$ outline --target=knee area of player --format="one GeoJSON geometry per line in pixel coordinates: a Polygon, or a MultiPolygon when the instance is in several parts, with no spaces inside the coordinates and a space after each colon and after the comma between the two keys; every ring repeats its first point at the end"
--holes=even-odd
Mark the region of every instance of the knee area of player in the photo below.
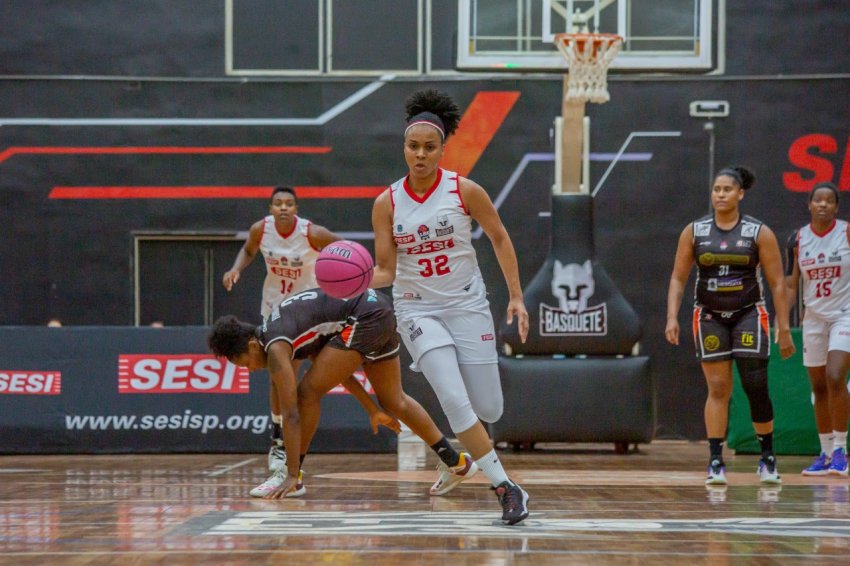
{"type": "Polygon", "coordinates": [[[494,403],[487,406],[479,407],[475,407],[475,412],[479,419],[488,423],[494,423],[500,419],[503,413],[504,406],[503,402],[496,404],[494,403]]]}

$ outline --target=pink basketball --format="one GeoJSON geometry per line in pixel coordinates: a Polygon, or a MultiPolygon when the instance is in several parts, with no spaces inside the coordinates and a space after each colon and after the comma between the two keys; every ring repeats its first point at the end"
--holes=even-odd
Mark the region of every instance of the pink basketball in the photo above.
{"type": "Polygon", "coordinates": [[[358,243],[350,240],[341,240],[328,245],[321,251],[315,266],[315,273],[319,286],[330,296],[343,299],[351,298],[359,295],[367,289],[372,279],[374,266],[372,258],[368,250],[358,243]]]}

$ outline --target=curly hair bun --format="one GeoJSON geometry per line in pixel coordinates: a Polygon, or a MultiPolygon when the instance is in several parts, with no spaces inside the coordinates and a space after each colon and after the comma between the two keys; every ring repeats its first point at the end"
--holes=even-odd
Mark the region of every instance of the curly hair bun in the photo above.
{"type": "Polygon", "coordinates": [[[456,130],[461,117],[460,110],[451,97],[446,94],[433,89],[429,89],[415,92],[408,97],[405,104],[406,114],[406,121],[410,121],[413,117],[423,113],[431,113],[439,117],[445,128],[445,132],[446,138],[456,130]]]}

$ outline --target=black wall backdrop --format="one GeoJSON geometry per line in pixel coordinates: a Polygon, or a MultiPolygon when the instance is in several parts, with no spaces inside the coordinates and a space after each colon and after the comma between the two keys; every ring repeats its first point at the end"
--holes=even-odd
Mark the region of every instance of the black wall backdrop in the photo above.
{"type": "MultiPolygon", "coordinates": [[[[0,259],[4,271],[0,294],[0,325],[41,325],[54,316],[71,325],[129,325],[133,323],[132,234],[139,231],[244,231],[267,211],[263,199],[50,199],[55,187],[132,186],[270,186],[284,182],[300,186],[382,186],[406,173],[401,150],[404,98],[415,89],[432,87],[449,92],[464,109],[480,91],[519,92],[519,99],[469,175],[497,198],[527,156],[553,154],[550,126],[560,110],[561,76],[466,76],[392,79],[346,111],[321,125],[252,126],[53,126],[4,124],[0,131],[0,259]],[[120,154],[43,153],[36,148],[316,146],[330,148],[326,153],[120,154]]],[[[642,349],[651,357],[658,399],[658,438],[701,438],[705,388],[689,343],[674,349],[663,340],[666,292],[677,237],[686,223],[708,211],[709,141],[704,120],[689,117],[688,106],[692,100],[728,99],[731,116],[714,121],[716,140],[715,168],[732,163],[751,164],[760,179],[743,204],[744,211],[765,221],[782,238],[807,220],[805,187],[819,174],[850,191],[850,52],[823,37],[850,37],[850,16],[842,3],[812,1],[793,18],[794,34],[788,34],[790,1],[760,3],[759,10],[727,3],[726,74],[684,77],[619,75],[610,79],[611,103],[587,106],[592,121],[591,152],[615,154],[633,132],[679,132],[676,136],[635,137],[626,151],[651,156],[643,161],[623,161],[611,170],[595,199],[596,256],[638,313],[643,325],[642,349]]],[[[128,12],[121,3],[98,1],[69,9],[58,2],[3,2],[0,12],[5,32],[0,40],[0,118],[315,118],[377,79],[232,79],[223,75],[222,3],[176,0],[145,3],[128,12]]],[[[548,252],[549,194],[554,175],[553,162],[531,159],[499,210],[515,242],[524,284],[532,278],[548,252]]],[[[302,214],[339,232],[369,232],[372,198],[302,200],[302,214]]],[[[506,292],[492,250],[483,237],[476,245],[498,320],[506,304],[506,292]]],[[[592,182],[599,182],[611,161],[593,161],[592,182]]],[[[259,300],[259,288],[239,288],[252,310],[259,300]]],[[[687,300],[679,318],[685,329],[689,313],[687,300]]],[[[187,285],[196,285],[194,274],[186,273],[187,285]]]]}

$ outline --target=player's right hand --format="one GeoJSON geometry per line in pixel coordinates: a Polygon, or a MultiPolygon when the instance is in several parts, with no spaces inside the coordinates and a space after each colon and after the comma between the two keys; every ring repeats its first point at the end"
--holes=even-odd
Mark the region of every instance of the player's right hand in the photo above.
{"type": "Polygon", "coordinates": [[[673,345],[679,345],[679,334],[680,330],[678,322],[676,319],[668,319],[665,331],[665,336],[668,342],[673,345]]]}
{"type": "Polygon", "coordinates": [[[239,271],[235,270],[230,270],[225,273],[223,277],[223,284],[227,291],[231,291],[234,284],[238,282],[240,275],[239,271]]]}

